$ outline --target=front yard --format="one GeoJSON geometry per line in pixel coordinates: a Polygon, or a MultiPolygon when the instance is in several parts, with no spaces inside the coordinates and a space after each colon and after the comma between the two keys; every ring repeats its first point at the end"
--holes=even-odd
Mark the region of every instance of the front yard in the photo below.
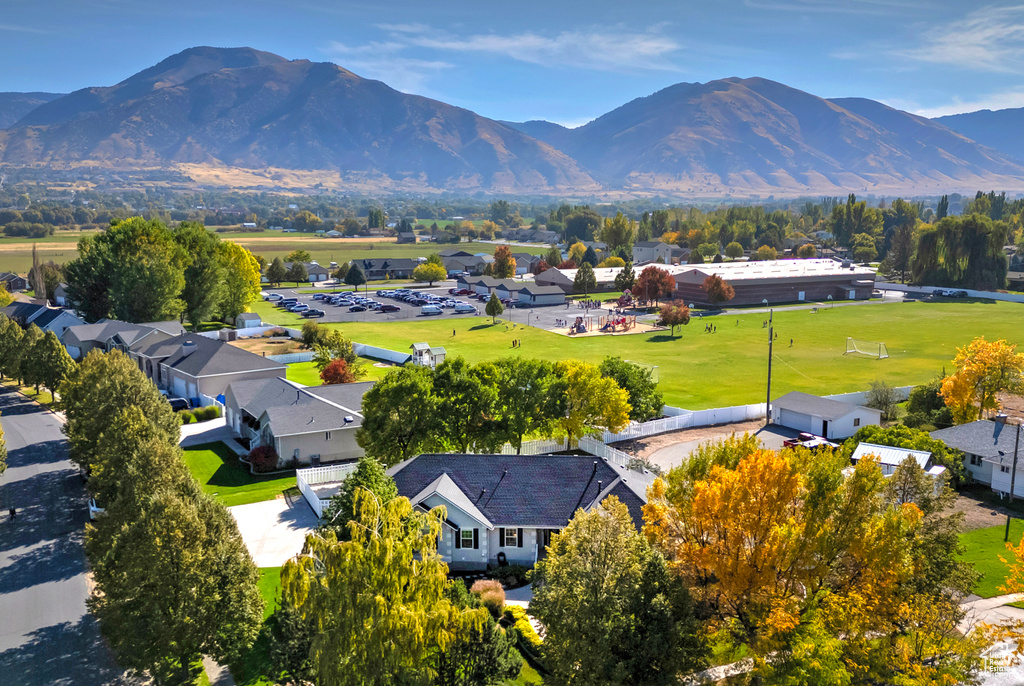
{"type": "MultiPolygon", "coordinates": [[[[974,588],[974,593],[982,597],[993,597],[1005,593],[1001,588],[1005,583],[1009,570],[1008,565],[1001,561],[1000,557],[1008,561],[1012,560],[1012,556],[1004,545],[1005,519],[1003,523],[995,526],[969,531],[960,535],[960,540],[965,549],[961,559],[973,563],[975,569],[983,575],[974,588]]],[[[1010,542],[1018,543],[1024,535],[1024,520],[1011,519],[1010,542]]]]}
{"type": "Polygon", "coordinates": [[[240,461],[232,450],[222,443],[218,442],[194,446],[184,449],[184,459],[189,469],[206,493],[212,494],[227,507],[271,500],[288,490],[296,488],[295,474],[264,476],[257,476],[250,473],[248,466],[240,461]]]}

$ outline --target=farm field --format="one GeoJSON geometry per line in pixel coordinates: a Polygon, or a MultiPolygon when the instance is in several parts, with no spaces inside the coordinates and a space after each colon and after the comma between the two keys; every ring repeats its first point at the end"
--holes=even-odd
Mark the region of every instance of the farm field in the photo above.
{"type": "MultiPolygon", "coordinates": [[[[766,316],[757,313],[696,318],[673,338],[666,332],[609,337],[601,336],[572,339],[539,329],[509,324],[504,317],[494,326],[488,317],[462,318],[450,315],[431,319],[419,318],[377,323],[330,324],[355,341],[403,352],[415,341],[444,346],[450,356],[460,355],[473,362],[509,355],[523,355],[552,360],[574,358],[597,364],[608,355],[657,366],[665,402],[691,410],[764,401],[767,357],[767,331],[761,327],[766,316]],[[718,333],[703,333],[704,323],[715,322],[718,333]],[[511,348],[513,338],[521,341],[521,348],[511,348]]],[[[772,396],[796,390],[820,395],[865,390],[873,380],[882,379],[894,386],[921,383],[949,369],[956,349],[978,336],[1024,344],[1024,308],[1017,304],[988,302],[874,304],[833,308],[776,312],[772,396]],[[884,360],[844,355],[847,336],[886,343],[890,357],[884,360]]],[[[302,318],[259,301],[254,308],[265,320],[284,325],[301,324],[302,318]]],[[[514,310],[513,319],[526,317],[524,310],[514,310]]]]}

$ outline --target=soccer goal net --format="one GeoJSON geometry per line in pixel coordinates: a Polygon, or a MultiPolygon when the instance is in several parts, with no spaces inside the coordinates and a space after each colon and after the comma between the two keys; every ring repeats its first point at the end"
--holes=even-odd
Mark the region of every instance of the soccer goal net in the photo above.
{"type": "Polygon", "coordinates": [[[867,356],[879,359],[884,359],[889,357],[885,343],[860,340],[848,337],[847,341],[845,354],[855,354],[867,356]]]}

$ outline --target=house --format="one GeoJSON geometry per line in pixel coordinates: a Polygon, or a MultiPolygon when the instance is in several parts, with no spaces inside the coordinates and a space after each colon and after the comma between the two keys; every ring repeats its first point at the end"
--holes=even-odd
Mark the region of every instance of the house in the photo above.
{"type": "Polygon", "coordinates": [[[635,243],[632,250],[633,262],[637,264],[651,263],[655,263],[660,260],[664,264],[672,264],[673,260],[673,249],[675,246],[659,241],[645,241],[635,243]]]}
{"type": "Polygon", "coordinates": [[[866,456],[874,456],[878,460],[883,476],[888,477],[894,473],[897,467],[909,457],[916,461],[922,470],[934,475],[945,473],[945,467],[933,465],[931,452],[866,443],[859,443],[849,458],[854,465],[866,456]]]}
{"type": "Polygon", "coordinates": [[[172,333],[148,324],[134,324],[117,320],[104,319],[92,324],[85,324],[67,327],[61,340],[72,359],[81,360],[93,349],[99,349],[105,352],[118,349],[125,353],[143,346],[148,346],[180,334],[183,329],[172,333]]]}
{"type": "Polygon", "coordinates": [[[675,272],[676,289],[673,298],[700,305],[711,305],[701,284],[713,273],[719,276],[733,287],[735,294],[728,305],[756,305],[766,300],[771,303],[810,301],[869,299],[874,288],[875,272],[868,268],[843,265],[831,259],[801,259],[746,262],[742,261],[710,264],[690,265],[675,272]]]}
{"type": "Polygon", "coordinates": [[[257,224],[254,222],[243,222],[241,227],[248,229],[253,229],[257,228],[257,224]]]}
{"type": "Polygon", "coordinates": [[[222,395],[232,382],[256,378],[284,377],[286,372],[285,365],[247,351],[223,341],[192,334],[184,334],[130,351],[130,356],[137,361],[140,369],[160,388],[166,390],[173,395],[189,399],[198,404],[203,395],[215,398],[222,395]]]}
{"type": "MultiPolygon", "coordinates": [[[[304,264],[307,274],[307,280],[311,282],[319,282],[328,280],[330,278],[330,274],[329,270],[321,266],[316,262],[308,262],[304,264]]],[[[290,269],[293,263],[291,262],[285,262],[284,265],[286,269],[290,269]]]]}
{"type": "Polygon", "coordinates": [[[979,420],[930,432],[932,438],[940,440],[948,446],[964,453],[965,465],[973,482],[989,485],[994,492],[1009,493],[1014,455],[1015,450],[1020,451],[1017,476],[1014,480],[1014,496],[1024,496],[1024,446],[1017,446],[1017,427],[997,421],[987,420],[979,420]]]}
{"type": "Polygon", "coordinates": [[[447,256],[442,255],[442,259],[449,276],[454,276],[462,273],[466,273],[472,275],[481,275],[489,261],[484,256],[464,254],[463,255],[447,256]]]}
{"type": "Polygon", "coordinates": [[[261,315],[254,313],[243,313],[236,316],[235,321],[235,325],[236,329],[241,329],[259,327],[262,325],[261,315]]]}
{"type": "Polygon", "coordinates": [[[534,272],[538,263],[541,261],[542,257],[526,253],[513,253],[512,256],[516,261],[516,275],[522,275],[534,272]]]}
{"type": "MultiPolygon", "coordinates": [[[[537,275],[534,280],[537,286],[557,286],[562,289],[563,293],[570,294],[574,292],[574,281],[578,269],[565,269],[551,268],[537,275]]],[[[616,267],[612,268],[593,268],[597,286],[591,292],[611,291],[615,289],[614,279],[623,268],[616,267]]]]}
{"type": "Polygon", "coordinates": [[[57,307],[68,307],[70,304],[67,292],[67,285],[63,283],[59,283],[54,292],[54,302],[57,307]]]}
{"type": "Polygon", "coordinates": [[[397,244],[413,244],[417,242],[417,237],[415,233],[411,231],[403,231],[397,233],[397,244]]]}
{"type": "Polygon", "coordinates": [[[250,449],[262,445],[273,446],[282,465],[292,462],[313,466],[326,462],[353,461],[363,456],[364,452],[354,438],[362,420],[362,398],[375,382],[370,382],[304,387],[281,377],[233,381],[224,392],[225,422],[239,437],[239,441],[250,449]]]}
{"type": "Polygon", "coordinates": [[[0,281],[9,292],[18,292],[28,290],[28,282],[26,277],[23,277],[11,272],[0,272],[0,281]]]}
{"type": "Polygon", "coordinates": [[[423,454],[392,467],[388,472],[394,478],[399,495],[409,498],[414,507],[425,510],[444,505],[447,511],[437,551],[453,569],[483,569],[504,562],[531,565],[543,557],[552,535],[563,529],[578,509],[589,510],[613,494],[627,506],[637,529],[642,525],[642,510],[653,475],[627,470],[595,457],[574,455],[497,455],[423,454]]]}
{"type": "Polygon", "coordinates": [[[433,368],[444,362],[446,355],[446,350],[442,347],[432,347],[425,343],[415,343],[409,347],[413,350],[412,359],[412,364],[433,368]]]}
{"type": "Polygon", "coordinates": [[[58,338],[62,338],[66,330],[71,327],[84,324],[85,322],[69,310],[61,308],[53,308],[46,305],[24,302],[14,302],[7,306],[0,308],[0,312],[16,322],[25,329],[34,324],[44,332],[53,331],[58,338]]]}
{"type": "Polygon", "coordinates": [[[391,279],[406,279],[411,278],[412,272],[425,258],[381,258],[379,259],[369,259],[353,260],[351,264],[358,264],[368,281],[391,279]]]}
{"type": "Polygon", "coordinates": [[[541,286],[534,284],[527,284],[519,287],[517,295],[517,307],[553,306],[565,304],[565,293],[559,286],[541,286]]]}
{"type": "Polygon", "coordinates": [[[771,423],[801,432],[807,432],[830,440],[848,438],[863,426],[880,424],[882,411],[796,391],[794,391],[772,401],[771,408],[771,423]]]}

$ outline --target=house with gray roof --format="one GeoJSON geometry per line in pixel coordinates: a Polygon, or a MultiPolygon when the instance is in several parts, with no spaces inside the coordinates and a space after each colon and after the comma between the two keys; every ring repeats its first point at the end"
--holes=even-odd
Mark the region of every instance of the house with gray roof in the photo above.
{"type": "Polygon", "coordinates": [[[637,528],[643,526],[642,511],[648,487],[653,483],[654,475],[625,469],[593,456],[565,455],[497,455],[423,454],[392,467],[388,472],[394,478],[399,494],[410,499],[413,506],[425,511],[443,505],[447,512],[437,550],[453,570],[483,569],[500,564],[502,558],[509,563],[532,565],[543,557],[552,535],[564,527],[578,510],[590,510],[610,496],[615,496],[626,505],[637,528]]]}
{"type": "MultiPolygon", "coordinates": [[[[302,264],[304,264],[307,274],[307,280],[311,282],[319,282],[328,280],[330,277],[330,273],[328,269],[315,262],[307,262],[302,264]]],[[[287,269],[290,269],[293,263],[291,262],[285,262],[283,266],[287,269]]]]}
{"type": "Polygon", "coordinates": [[[27,278],[12,272],[0,272],[0,282],[10,293],[24,291],[28,289],[28,283],[27,278]]]}
{"type": "Polygon", "coordinates": [[[351,264],[358,264],[367,280],[402,279],[411,278],[412,272],[425,258],[384,258],[380,259],[365,259],[353,260],[351,264]]]}
{"type": "Polygon", "coordinates": [[[931,432],[930,436],[963,453],[966,469],[974,482],[991,486],[992,490],[1003,493],[1009,493],[1015,451],[1019,451],[1017,476],[1013,483],[1015,496],[1024,495],[1024,446],[1017,443],[1018,427],[998,421],[978,420],[972,422],[931,432]]]}
{"type": "Polygon", "coordinates": [[[25,302],[14,302],[9,305],[0,309],[0,313],[4,314],[24,328],[34,325],[44,332],[53,331],[59,339],[69,327],[85,324],[83,320],[69,310],[58,308],[52,308],[47,305],[25,302]]]}
{"type": "Polygon", "coordinates": [[[293,462],[313,466],[327,462],[354,461],[365,454],[356,441],[355,434],[362,421],[362,398],[375,382],[364,382],[306,387],[281,377],[261,379],[251,379],[233,382],[226,388],[224,401],[226,423],[239,437],[239,441],[251,449],[260,445],[269,445],[274,448],[282,466],[293,462]]]}
{"type": "Polygon", "coordinates": [[[70,356],[77,360],[83,359],[91,350],[96,349],[106,352],[115,349],[125,352],[162,341],[172,337],[171,333],[146,324],[134,324],[117,320],[104,319],[92,324],[84,324],[68,327],[61,339],[70,356]]]}
{"type": "Polygon", "coordinates": [[[223,395],[230,383],[250,379],[283,378],[287,372],[285,365],[247,351],[223,341],[192,334],[184,334],[130,351],[129,355],[138,362],[140,369],[160,388],[175,396],[186,398],[197,404],[202,395],[216,398],[223,395]]]}
{"type": "Polygon", "coordinates": [[[863,426],[880,424],[882,411],[801,392],[793,391],[773,400],[771,406],[771,423],[797,431],[809,433],[829,440],[849,438],[863,426]]]}

